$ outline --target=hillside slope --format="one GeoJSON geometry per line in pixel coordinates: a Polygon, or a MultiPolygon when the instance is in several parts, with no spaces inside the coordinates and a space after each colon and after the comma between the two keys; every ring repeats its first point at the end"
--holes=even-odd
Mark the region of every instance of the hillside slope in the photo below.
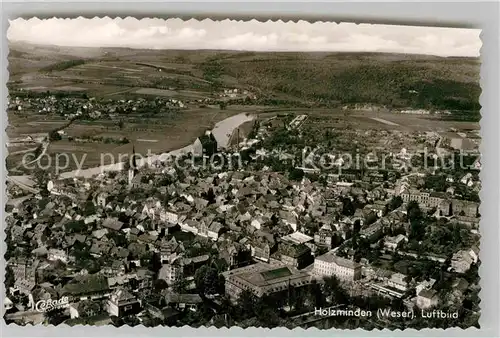
{"type": "MultiPolygon", "coordinates": [[[[169,65],[168,83],[211,83],[210,87],[197,84],[197,90],[216,91],[224,87],[250,89],[264,99],[312,104],[369,103],[387,105],[391,107],[407,107],[457,110],[477,115],[480,108],[479,101],[480,90],[479,81],[480,60],[472,58],[445,58],[429,56],[392,54],[362,53],[307,53],[285,52],[275,53],[218,51],[138,50],[123,48],[80,48],[45,46],[28,46],[16,43],[10,45],[9,66],[13,80],[23,79],[23,74],[33,72],[39,73],[63,70],[80,63],[74,59],[83,59],[98,62],[113,60],[120,63],[163,63],[169,65]]],[[[141,80],[141,86],[156,88],[159,81],[157,77],[149,81],[146,73],[141,80]]],[[[133,83],[124,85],[134,87],[133,83]]]]}

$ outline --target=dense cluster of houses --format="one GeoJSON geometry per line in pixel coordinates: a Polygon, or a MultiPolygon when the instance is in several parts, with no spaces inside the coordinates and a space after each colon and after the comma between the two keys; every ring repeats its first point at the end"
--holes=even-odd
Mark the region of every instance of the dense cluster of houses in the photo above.
{"type": "Polygon", "coordinates": [[[157,98],[154,100],[148,100],[141,98],[126,100],[97,100],[92,98],[57,97],[54,95],[39,97],[16,97],[11,100],[8,105],[8,110],[20,112],[32,111],[39,114],[56,114],[68,119],[72,119],[78,117],[83,117],[91,119],[107,119],[117,117],[121,113],[125,112],[131,114],[138,113],[150,110],[159,113],[175,109],[185,108],[187,104],[180,100],[167,98],[157,98]]]}

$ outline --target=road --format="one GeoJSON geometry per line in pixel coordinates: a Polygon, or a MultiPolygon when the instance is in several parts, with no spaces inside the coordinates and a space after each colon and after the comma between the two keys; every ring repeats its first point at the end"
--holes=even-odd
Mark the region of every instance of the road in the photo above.
{"type": "Polygon", "coordinates": [[[129,92],[133,90],[133,88],[126,88],[128,89],[113,92],[102,95],[105,96],[110,96],[117,95],[129,92]]]}
{"type": "Polygon", "coordinates": [[[17,155],[26,153],[30,152],[34,152],[37,148],[38,147],[34,147],[32,148],[31,148],[23,150],[15,151],[16,152],[11,152],[7,155],[17,155]]]}
{"type": "Polygon", "coordinates": [[[384,124],[391,126],[399,126],[398,124],[381,118],[377,117],[370,117],[371,119],[384,124]]]}

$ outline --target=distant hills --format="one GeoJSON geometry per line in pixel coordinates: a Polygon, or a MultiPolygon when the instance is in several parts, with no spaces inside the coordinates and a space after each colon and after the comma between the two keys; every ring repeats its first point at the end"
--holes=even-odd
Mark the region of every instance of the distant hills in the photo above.
{"type": "Polygon", "coordinates": [[[423,55],[390,54],[382,53],[327,53],[215,51],[206,50],[196,51],[130,49],[126,48],[99,48],[39,46],[16,42],[10,43],[9,68],[12,80],[20,80],[24,74],[58,69],[57,63],[73,64],[78,65],[81,61],[67,62],[82,59],[93,61],[112,60],[123,62],[156,62],[169,63],[170,67],[177,64],[182,68],[182,74],[186,74],[186,64],[193,70],[191,76],[211,82],[214,88],[229,87],[246,88],[255,92],[261,97],[285,100],[296,100],[313,104],[373,103],[395,107],[412,107],[419,108],[457,110],[477,115],[480,108],[479,101],[480,91],[480,60],[476,58],[448,58],[423,55]]]}

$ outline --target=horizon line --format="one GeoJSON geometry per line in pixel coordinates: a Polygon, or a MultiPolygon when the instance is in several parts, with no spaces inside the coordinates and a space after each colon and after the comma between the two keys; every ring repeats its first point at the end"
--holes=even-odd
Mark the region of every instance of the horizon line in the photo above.
{"type": "Polygon", "coordinates": [[[71,48],[105,49],[119,49],[142,50],[152,51],[156,50],[161,51],[205,51],[238,52],[269,53],[318,53],[341,54],[384,54],[397,55],[420,56],[424,56],[448,59],[452,58],[473,59],[480,59],[482,55],[475,56],[448,55],[448,56],[432,54],[411,52],[405,53],[401,52],[379,51],[358,51],[354,50],[350,51],[340,51],[318,50],[263,50],[241,49],[224,49],[218,48],[210,49],[206,48],[194,49],[182,49],[174,48],[170,49],[166,48],[137,47],[125,46],[81,46],[67,45],[49,44],[37,43],[24,40],[11,40],[7,39],[7,44],[16,43],[21,43],[34,46],[54,47],[71,48]]]}

